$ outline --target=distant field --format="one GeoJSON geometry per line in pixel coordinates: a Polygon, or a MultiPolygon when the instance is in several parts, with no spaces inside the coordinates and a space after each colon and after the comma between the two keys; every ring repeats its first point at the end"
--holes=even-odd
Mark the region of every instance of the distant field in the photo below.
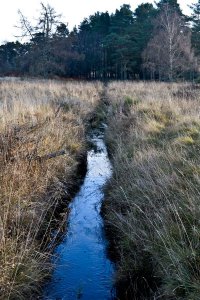
{"type": "Polygon", "coordinates": [[[139,293],[146,290],[145,299],[199,299],[200,289],[200,172],[200,86],[187,84],[113,82],[109,84],[107,92],[109,107],[107,142],[112,159],[114,172],[113,177],[107,189],[107,198],[104,208],[112,239],[119,256],[117,279],[121,282],[126,282],[129,287],[127,293],[133,296],[128,299],[140,299],[139,293]]]}
{"type": "Polygon", "coordinates": [[[52,81],[25,81],[5,80],[0,82],[0,202],[1,206],[0,217],[0,299],[31,299],[39,287],[41,280],[50,272],[49,255],[51,251],[48,247],[52,235],[50,235],[52,227],[56,222],[54,213],[64,197],[68,197],[69,192],[74,183],[78,163],[85,154],[86,149],[85,136],[85,129],[88,119],[98,102],[102,87],[99,83],[92,84],[83,82],[67,83],[52,81]]]}

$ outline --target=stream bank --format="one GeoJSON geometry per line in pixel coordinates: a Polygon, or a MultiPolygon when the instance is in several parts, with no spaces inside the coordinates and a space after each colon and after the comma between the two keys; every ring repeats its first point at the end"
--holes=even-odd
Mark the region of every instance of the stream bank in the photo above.
{"type": "Polygon", "coordinates": [[[104,232],[103,221],[100,215],[100,211],[104,194],[102,189],[106,182],[111,177],[111,165],[108,158],[106,147],[103,140],[105,135],[99,131],[93,130],[89,138],[92,148],[88,151],[87,158],[87,171],[82,187],[70,205],[70,211],[68,220],[66,220],[67,224],[67,230],[62,242],[56,247],[54,255],[54,269],[51,280],[47,284],[44,290],[44,295],[43,299],[47,300],[60,299],[85,299],[108,300],[115,299],[115,292],[113,285],[114,266],[107,256],[106,250],[107,248],[107,243],[104,232]]]}

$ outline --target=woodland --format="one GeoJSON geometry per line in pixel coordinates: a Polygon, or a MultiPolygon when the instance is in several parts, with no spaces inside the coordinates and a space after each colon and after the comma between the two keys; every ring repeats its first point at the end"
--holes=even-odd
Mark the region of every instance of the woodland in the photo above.
{"type": "Polygon", "coordinates": [[[200,1],[191,5],[191,16],[185,16],[176,0],[161,0],[154,5],[145,2],[132,11],[130,5],[124,4],[113,13],[103,12],[97,12],[82,21],[79,26],[70,31],[67,24],[62,21],[62,16],[58,14],[52,6],[41,3],[40,11],[34,24],[19,10],[19,35],[16,42],[6,42],[0,45],[0,76],[25,76],[51,78],[98,79],[102,80],[111,79],[128,80],[126,79],[171,81],[178,80],[198,80],[199,74],[200,34],[200,1]]]}

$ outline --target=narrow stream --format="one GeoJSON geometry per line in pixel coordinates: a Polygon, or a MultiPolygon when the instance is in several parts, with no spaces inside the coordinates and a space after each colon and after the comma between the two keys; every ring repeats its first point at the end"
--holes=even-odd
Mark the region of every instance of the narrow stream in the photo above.
{"type": "Polygon", "coordinates": [[[69,223],[65,237],[61,244],[56,247],[55,254],[58,256],[53,274],[51,280],[45,288],[44,295],[44,300],[73,300],[77,299],[90,300],[108,300],[115,299],[115,292],[113,288],[113,279],[114,267],[112,263],[108,258],[106,254],[106,241],[103,229],[103,222],[100,213],[101,202],[104,196],[102,188],[111,175],[111,166],[108,157],[106,147],[103,140],[103,135],[97,134],[93,134],[91,140],[94,146],[92,150],[88,151],[88,160],[87,173],[83,184],[79,192],[70,205],[70,214],[68,222],[69,223]]]}

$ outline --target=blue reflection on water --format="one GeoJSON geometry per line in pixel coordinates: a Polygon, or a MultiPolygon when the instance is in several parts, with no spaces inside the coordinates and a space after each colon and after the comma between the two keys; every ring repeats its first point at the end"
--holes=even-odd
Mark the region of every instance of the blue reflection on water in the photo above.
{"type": "Polygon", "coordinates": [[[51,280],[45,288],[44,295],[44,300],[72,300],[76,299],[91,300],[109,300],[114,299],[113,279],[114,267],[106,255],[106,241],[103,232],[103,225],[100,213],[101,202],[104,196],[102,190],[102,188],[111,175],[111,166],[108,157],[105,145],[101,136],[96,136],[91,139],[95,146],[95,150],[88,151],[88,170],[83,184],[80,191],[74,199],[70,206],[71,211],[70,213],[68,230],[64,239],[60,245],[56,249],[55,253],[58,257],[56,261],[55,268],[51,280]]]}

